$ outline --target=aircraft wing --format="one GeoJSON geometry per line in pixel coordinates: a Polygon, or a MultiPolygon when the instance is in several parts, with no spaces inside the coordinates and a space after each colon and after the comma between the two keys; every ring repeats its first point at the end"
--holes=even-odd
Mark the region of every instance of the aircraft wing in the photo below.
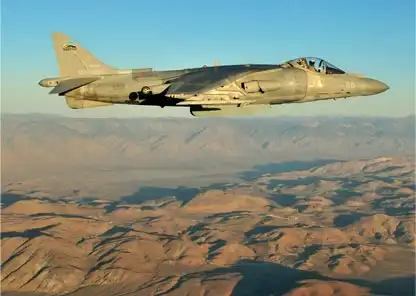
{"type": "Polygon", "coordinates": [[[229,66],[209,67],[201,68],[185,74],[179,77],[169,81],[170,86],[167,92],[168,95],[180,94],[191,95],[197,95],[216,88],[227,83],[230,83],[234,80],[252,73],[262,71],[278,68],[280,66],[274,65],[231,65],[229,66]]]}

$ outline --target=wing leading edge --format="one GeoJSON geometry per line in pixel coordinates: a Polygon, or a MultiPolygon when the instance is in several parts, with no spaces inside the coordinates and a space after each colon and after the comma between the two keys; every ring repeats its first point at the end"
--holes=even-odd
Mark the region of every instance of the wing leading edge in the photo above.
{"type": "Polygon", "coordinates": [[[279,65],[231,65],[229,66],[223,66],[200,68],[199,70],[190,72],[170,81],[171,85],[167,93],[171,95],[178,94],[199,94],[214,89],[232,81],[240,77],[242,77],[255,72],[264,71],[279,68],[279,65]]]}

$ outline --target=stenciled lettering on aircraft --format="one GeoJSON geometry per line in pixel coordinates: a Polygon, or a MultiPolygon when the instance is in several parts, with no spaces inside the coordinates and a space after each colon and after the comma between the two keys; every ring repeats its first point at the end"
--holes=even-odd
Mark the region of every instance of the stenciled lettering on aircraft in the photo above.
{"type": "Polygon", "coordinates": [[[346,88],[349,89],[354,89],[355,87],[355,83],[352,81],[347,81],[346,84],[346,88]]]}
{"type": "Polygon", "coordinates": [[[309,82],[309,87],[313,88],[316,87],[321,88],[323,87],[322,82],[320,79],[316,79],[318,80],[313,80],[309,82]]]}
{"type": "Polygon", "coordinates": [[[113,84],[113,89],[122,89],[126,86],[124,84],[113,84]]]}

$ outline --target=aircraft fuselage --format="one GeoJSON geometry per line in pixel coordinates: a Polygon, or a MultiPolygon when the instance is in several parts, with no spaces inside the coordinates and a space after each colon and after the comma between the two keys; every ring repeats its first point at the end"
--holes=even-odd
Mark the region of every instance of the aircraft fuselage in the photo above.
{"type": "Polygon", "coordinates": [[[66,93],[66,96],[78,99],[97,101],[118,104],[133,104],[175,106],[179,104],[183,106],[189,106],[194,104],[186,104],[186,99],[192,98],[192,101],[218,101],[220,105],[239,100],[249,100],[254,104],[276,104],[309,102],[313,101],[371,95],[384,91],[388,86],[374,79],[343,74],[328,75],[306,71],[302,69],[294,68],[275,68],[246,75],[246,71],[241,79],[236,77],[235,81],[229,78],[224,80],[215,88],[201,95],[192,93],[192,89],[178,89],[173,91],[169,89],[169,82],[183,75],[200,71],[204,77],[204,71],[221,72],[227,72],[226,66],[215,66],[217,67],[178,70],[180,71],[153,71],[143,72],[132,70],[128,73],[105,75],[100,75],[100,79],[91,83],[66,93]],[[143,87],[151,87],[154,99],[138,96],[132,100],[132,93],[139,93],[143,87]]]}

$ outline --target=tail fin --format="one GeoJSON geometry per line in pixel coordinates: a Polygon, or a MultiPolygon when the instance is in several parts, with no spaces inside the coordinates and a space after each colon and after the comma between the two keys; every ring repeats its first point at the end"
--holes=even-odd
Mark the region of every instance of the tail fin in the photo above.
{"type": "Polygon", "coordinates": [[[65,76],[92,75],[97,75],[111,73],[115,72],[117,70],[103,63],[74,41],[68,36],[65,33],[53,32],[52,36],[55,52],[57,59],[60,76],[64,77],[65,76]]]}

